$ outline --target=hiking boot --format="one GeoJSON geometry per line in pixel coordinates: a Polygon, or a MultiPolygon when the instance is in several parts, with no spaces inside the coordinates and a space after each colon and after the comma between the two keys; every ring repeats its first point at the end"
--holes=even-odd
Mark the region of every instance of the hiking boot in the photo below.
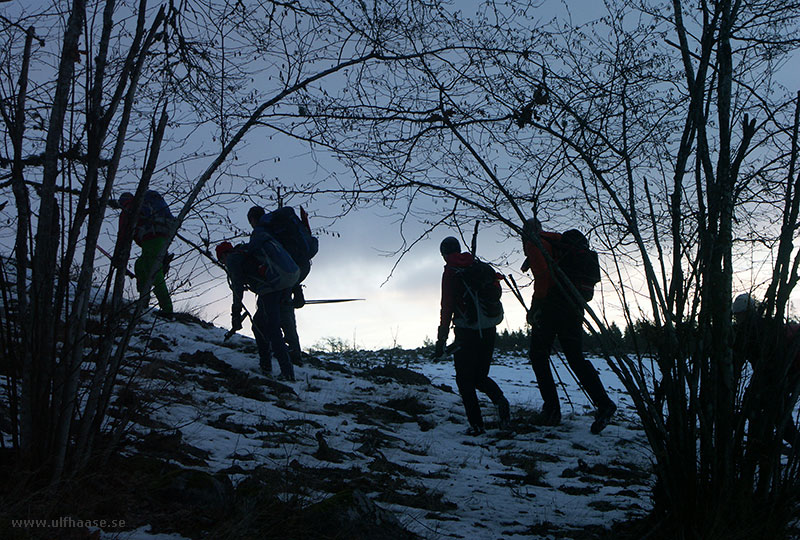
{"type": "Polygon", "coordinates": [[[554,406],[556,407],[545,405],[539,413],[536,419],[535,423],[545,426],[558,426],[561,422],[561,414],[560,407],[554,406]]]}
{"type": "Polygon", "coordinates": [[[295,376],[291,375],[286,375],[282,373],[277,377],[277,380],[287,382],[296,382],[295,376]]]}
{"type": "Polygon", "coordinates": [[[298,350],[290,350],[289,352],[290,360],[294,366],[303,366],[302,357],[302,352],[298,350]]]}
{"type": "Polygon", "coordinates": [[[164,276],[167,276],[172,262],[175,256],[173,253],[167,253],[164,257],[162,265],[162,272],[164,276]]]}
{"type": "Polygon", "coordinates": [[[175,316],[174,312],[169,312],[159,309],[160,310],[156,310],[155,315],[156,317],[161,318],[167,320],[174,320],[175,316]]]}
{"type": "Polygon", "coordinates": [[[609,401],[608,403],[598,408],[595,414],[595,419],[591,426],[590,430],[592,434],[599,434],[607,425],[617,409],[617,407],[613,402],[609,401]]]}
{"type": "Polygon", "coordinates": [[[485,433],[485,428],[482,426],[475,426],[471,425],[466,431],[465,434],[472,437],[479,436],[485,433]]]}
{"type": "Polygon", "coordinates": [[[499,428],[502,430],[506,430],[510,429],[511,420],[510,413],[510,408],[508,400],[503,396],[502,399],[497,405],[497,411],[499,419],[499,428]]]}

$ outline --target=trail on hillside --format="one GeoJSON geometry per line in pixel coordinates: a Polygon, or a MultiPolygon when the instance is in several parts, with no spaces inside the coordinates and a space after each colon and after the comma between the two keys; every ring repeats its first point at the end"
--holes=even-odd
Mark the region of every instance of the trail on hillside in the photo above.
{"type": "MultiPolygon", "coordinates": [[[[260,375],[254,341],[241,335],[225,341],[223,329],[192,322],[163,322],[147,340],[134,344],[131,354],[140,356],[136,389],[151,402],[148,413],[136,418],[137,452],[171,460],[184,467],[226,475],[234,486],[266,471],[281,479],[284,498],[314,504],[344,490],[357,490],[378,507],[390,511],[404,528],[423,538],[478,538],[583,537],[617,522],[643,516],[650,507],[651,476],[649,451],[630,404],[610,370],[595,362],[611,395],[621,405],[615,418],[600,436],[588,433],[593,409],[564,369],[559,370],[572,403],[567,403],[561,388],[564,419],[558,427],[541,427],[532,421],[540,404],[527,358],[519,354],[498,355],[491,373],[512,404],[512,431],[499,431],[495,412],[486,398],[481,402],[488,429],[485,435],[471,438],[464,433],[467,426],[450,362],[429,363],[410,350],[307,355],[297,369],[297,382],[288,384],[260,375]]],[[[139,529],[137,538],[147,538],[145,530],[139,529]]]]}

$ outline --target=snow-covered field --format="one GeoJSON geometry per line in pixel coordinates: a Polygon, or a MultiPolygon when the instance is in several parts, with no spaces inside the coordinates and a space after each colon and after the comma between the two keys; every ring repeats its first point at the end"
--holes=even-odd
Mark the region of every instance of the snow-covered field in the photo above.
{"type": "MultiPolygon", "coordinates": [[[[183,442],[201,451],[200,469],[226,472],[235,484],[256,467],[316,469],[321,478],[335,470],[380,470],[394,480],[392,488],[365,493],[372,500],[395,515],[405,527],[425,538],[509,539],[550,537],[549,531],[602,527],[646,513],[650,505],[650,454],[631,405],[618,380],[600,360],[594,362],[619,409],[611,424],[599,435],[589,434],[592,408],[557,356],[553,358],[571,401],[560,388],[564,419],[559,427],[541,427],[529,421],[541,403],[526,357],[505,354],[496,359],[490,375],[501,387],[511,403],[513,429],[506,433],[496,428],[496,413],[486,397],[481,395],[487,434],[475,438],[465,435],[466,424],[451,362],[433,363],[392,351],[317,355],[296,368],[297,382],[286,384],[260,377],[253,341],[240,335],[223,342],[224,329],[185,322],[159,322],[151,336],[139,336],[132,355],[149,345],[138,384],[158,401],[137,431],[144,434],[155,426],[180,430],[183,442]],[[430,380],[409,373],[404,366],[430,380]],[[229,381],[238,380],[239,391],[229,381]]],[[[180,536],[148,533],[147,527],[124,533],[103,533],[102,538],[166,539],[180,536]]],[[[330,495],[310,486],[306,494],[309,501],[319,501],[330,495]]]]}

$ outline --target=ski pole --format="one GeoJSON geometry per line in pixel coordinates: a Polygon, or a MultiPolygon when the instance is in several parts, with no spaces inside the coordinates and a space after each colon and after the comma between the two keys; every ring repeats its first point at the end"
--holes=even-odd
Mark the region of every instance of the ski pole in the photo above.
{"type": "Polygon", "coordinates": [[[364,298],[347,298],[345,299],[313,299],[304,301],[305,304],[322,304],[339,303],[357,301],[364,301],[364,298]]]}
{"type": "Polygon", "coordinates": [[[572,402],[567,388],[565,384],[561,378],[559,373],[556,368],[555,364],[550,356],[549,360],[551,369],[555,374],[558,381],[572,410],[574,412],[575,408],[572,402]]]}
{"type": "Polygon", "coordinates": [[[475,224],[471,242],[471,252],[473,256],[476,254],[478,229],[479,228],[480,220],[477,220],[475,224]]]}
{"type": "Polygon", "coordinates": [[[213,256],[212,256],[209,250],[203,248],[194,242],[188,239],[179,233],[176,233],[176,237],[203,255],[207,258],[214,264],[224,269],[224,266],[213,256]]]}
{"type": "Polygon", "coordinates": [[[515,297],[521,304],[527,313],[528,309],[522,296],[519,290],[515,287],[516,283],[512,284],[509,280],[509,276],[513,282],[513,277],[509,275],[507,278],[504,274],[503,277],[504,280],[515,297]]]}
{"type": "MultiPolygon", "coordinates": [[[[246,307],[242,306],[242,310],[243,310],[246,317],[250,319],[251,323],[254,333],[257,331],[256,326],[253,322],[253,317],[249,312],[246,307]]],[[[230,329],[224,336],[223,340],[226,341],[235,334],[238,330],[230,329]]]]}
{"type": "Polygon", "coordinates": [[[592,405],[596,406],[592,398],[591,398],[586,390],[580,382],[576,375],[572,369],[567,362],[565,358],[562,358],[561,353],[556,353],[558,357],[562,362],[562,363],[566,368],[582,392],[592,405]]]}
{"type": "MultiPolygon", "coordinates": [[[[510,280],[513,286],[513,288],[519,298],[522,299],[522,295],[520,289],[515,280],[512,274],[509,274],[508,277],[510,280]]],[[[523,301],[523,306],[524,304],[524,299],[523,301]]]]}
{"type": "MultiPolygon", "coordinates": [[[[104,249],[98,245],[97,244],[97,249],[103,254],[107,257],[113,262],[113,256],[110,254],[104,249]]],[[[136,278],[135,274],[128,269],[127,264],[124,269],[127,276],[134,279],[136,278]]]]}

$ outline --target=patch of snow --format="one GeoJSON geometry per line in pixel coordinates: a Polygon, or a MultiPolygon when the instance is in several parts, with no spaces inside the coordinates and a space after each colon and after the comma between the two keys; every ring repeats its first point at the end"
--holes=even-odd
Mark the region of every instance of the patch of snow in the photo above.
{"type": "MultiPolygon", "coordinates": [[[[593,408],[556,354],[552,359],[566,388],[559,387],[563,417],[560,427],[533,426],[528,419],[542,406],[532,371],[525,355],[498,354],[490,373],[510,401],[514,431],[505,433],[495,427],[496,414],[489,400],[479,394],[488,433],[474,438],[464,434],[467,426],[451,362],[412,361],[408,368],[431,379],[431,385],[405,384],[389,378],[371,376],[360,366],[370,363],[366,358],[353,363],[336,354],[323,354],[318,368],[307,361],[296,369],[297,382],[288,384],[292,391],[279,392],[260,374],[253,340],[238,335],[224,342],[225,330],[172,321],[160,323],[153,335],[165,341],[171,350],[146,354],[187,375],[166,382],[170,389],[191,398],[177,403],[168,392],[151,411],[151,420],[179,429],[184,442],[208,453],[205,469],[213,473],[237,465],[246,471],[257,466],[284,468],[292,463],[319,469],[367,469],[378,460],[385,460],[399,470],[409,495],[384,502],[378,493],[367,493],[385,508],[393,511],[407,528],[425,538],[531,538],[531,528],[545,523],[561,529],[605,525],[643,515],[650,507],[650,451],[630,401],[612,371],[599,359],[592,359],[619,410],[609,426],[599,435],[590,434],[593,408]],[[206,350],[249,380],[261,397],[227,389],[212,366],[189,364],[179,358],[206,350]],[[319,437],[344,457],[340,462],[319,460],[319,437]],[[386,404],[392,400],[408,400],[425,407],[426,412],[410,413],[386,404]],[[440,502],[423,508],[400,504],[415,494],[440,502]],[[383,442],[371,452],[363,442],[365,432],[381,436],[383,442]]],[[[136,540],[163,540],[180,538],[168,535],[151,535],[140,528],[129,536],[103,536],[136,540]]],[[[138,432],[145,434],[150,428],[137,426],[138,432]]],[[[309,493],[309,497],[324,498],[325,494],[309,493]]]]}

